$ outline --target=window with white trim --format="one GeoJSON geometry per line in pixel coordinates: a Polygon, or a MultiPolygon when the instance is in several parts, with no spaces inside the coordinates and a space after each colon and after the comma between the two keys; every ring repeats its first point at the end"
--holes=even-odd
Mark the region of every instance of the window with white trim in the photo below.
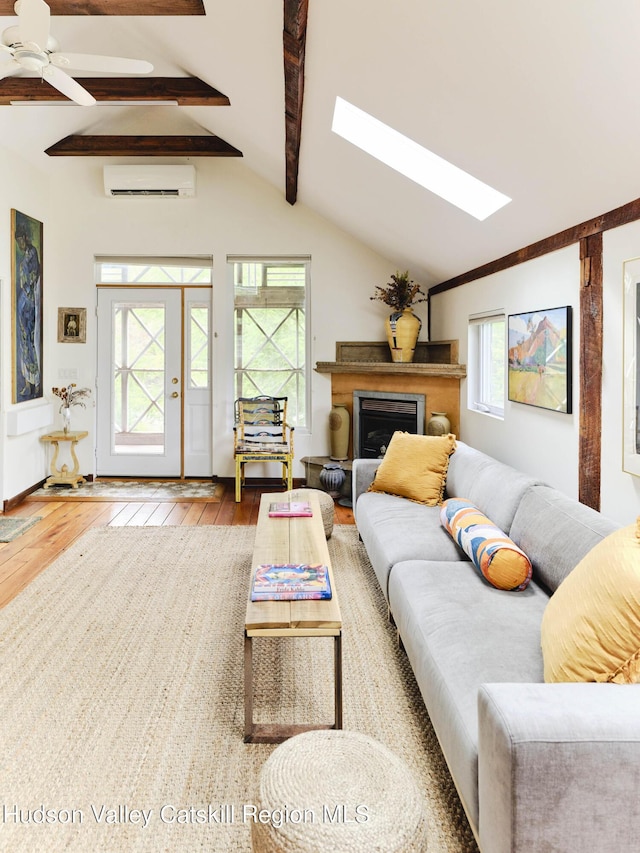
{"type": "Polygon", "coordinates": [[[506,365],[506,325],[505,314],[502,310],[479,315],[474,315],[469,318],[468,338],[468,409],[503,418],[504,412],[506,365]]]}
{"type": "Polygon", "coordinates": [[[308,406],[307,312],[309,259],[250,259],[228,258],[233,267],[235,336],[234,392],[236,397],[253,397],[263,395],[288,397],[288,419],[293,426],[304,427],[308,424],[308,406]]]}
{"type": "Polygon", "coordinates": [[[149,286],[193,286],[212,285],[212,256],[171,257],[121,256],[96,256],[96,284],[106,286],[110,285],[149,286]]]}

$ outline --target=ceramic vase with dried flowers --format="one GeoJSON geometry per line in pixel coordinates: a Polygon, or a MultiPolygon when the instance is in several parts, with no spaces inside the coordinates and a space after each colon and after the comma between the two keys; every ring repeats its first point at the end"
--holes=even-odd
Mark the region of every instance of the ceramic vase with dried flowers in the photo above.
{"type": "Polygon", "coordinates": [[[86,408],[85,399],[89,397],[91,393],[91,389],[87,388],[77,388],[76,383],[71,383],[69,386],[61,388],[53,387],[51,392],[56,396],[60,398],[61,402],[59,410],[62,415],[63,421],[63,431],[65,434],[71,431],[71,408],[75,406],[80,406],[86,408]]]}
{"type": "Polygon", "coordinates": [[[412,305],[428,300],[418,284],[410,279],[408,271],[402,273],[398,272],[391,275],[391,281],[384,286],[376,286],[376,293],[370,299],[384,302],[388,306],[394,309],[385,322],[387,337],[393,362],[412,362],[418,337],[422,326],[422,321],[413,312],[412,305]]]}

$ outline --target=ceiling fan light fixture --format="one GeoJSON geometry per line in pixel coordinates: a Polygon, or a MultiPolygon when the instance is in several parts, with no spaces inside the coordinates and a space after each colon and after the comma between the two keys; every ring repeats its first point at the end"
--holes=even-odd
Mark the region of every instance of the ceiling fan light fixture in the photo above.
{"type": "Polygon", "coordinates": [[[27,50],[20,50],[15,52],[14,57],[15,61],[24,69],[31,71],[41,72],[48,64],[48,59],[47,57],[35,52],[27,50]]]}
{"type": "Polygon", "coordinates": [[[386,124],[341,98],[337,96],[333,115],[332,131],[405,176],[481,221],[485,219],[511,201],[509,197],[489,186],[386,124]]]}

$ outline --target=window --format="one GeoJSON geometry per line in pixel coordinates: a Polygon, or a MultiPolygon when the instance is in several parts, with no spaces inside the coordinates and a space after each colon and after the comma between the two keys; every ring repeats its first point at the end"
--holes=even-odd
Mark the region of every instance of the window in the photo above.
{"type": "Polygon", "coordinates": [[[99,256],[96,259],[96,284],[104,286],[126,284],[132,286],[202,286],[211,285],[212,277],[212,256],[174,257],[170,258],[133,256],[115,257],[99,256]]]}
{"type": "Polygon", "coordinates": [[[449,202],[482,221],[511,201],[509,197],[496,190],[430,151],[386,124],[341,98],[337,96],[331,130],[387,165],[449,202]]]}
{"type": "Polygon", "coordinates": [[[308,423],[307,387],[307,341],[306,306],[308,290],[309,261],[270,259],[254,260],[229,258],[233,267],[235,338],[235,397],[252,397],[263,395],[288,397],[288,419],[294,426],[305,427],[308,423]]]}
{"type": "Polygon", "coordinates": [[[187,372],[187,382],[189,388],[209,388],[209,373],[210,357],[209,350],[210,334],[209,330],[210,312],[210,306],[208,302],[194,301],[189,300],[188,304],[187,325],[187,358],[186,362],[187,372]]]}
{"type": "Polygon", "coordinates": [[[469,320],[468,353],[468,409],[504,418],[506,339],[506,326],[504,312],[492,312],[488,314],[472,316],[469,320]]]}

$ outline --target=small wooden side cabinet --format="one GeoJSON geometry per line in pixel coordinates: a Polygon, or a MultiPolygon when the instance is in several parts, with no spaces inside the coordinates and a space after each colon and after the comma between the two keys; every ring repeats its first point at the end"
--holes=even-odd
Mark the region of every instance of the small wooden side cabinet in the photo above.
{"type": "Polygon", "coordinates": [[[88,431],[57,431],[39,437],[41,441],[52,444],[54,451],[50,466],[51,474],[43,485],[46,490],[50,485],[61,484],[71,485],[73,489],[78,489],[78,483],[86,482],[85,478],[79,473],[79,462],[75,452],[78,442],[88,435],[88,431]],[[57,465],[61,442],[68,442],[73,465],[71,472],[65,462],[59,469],[57,465]]]}

